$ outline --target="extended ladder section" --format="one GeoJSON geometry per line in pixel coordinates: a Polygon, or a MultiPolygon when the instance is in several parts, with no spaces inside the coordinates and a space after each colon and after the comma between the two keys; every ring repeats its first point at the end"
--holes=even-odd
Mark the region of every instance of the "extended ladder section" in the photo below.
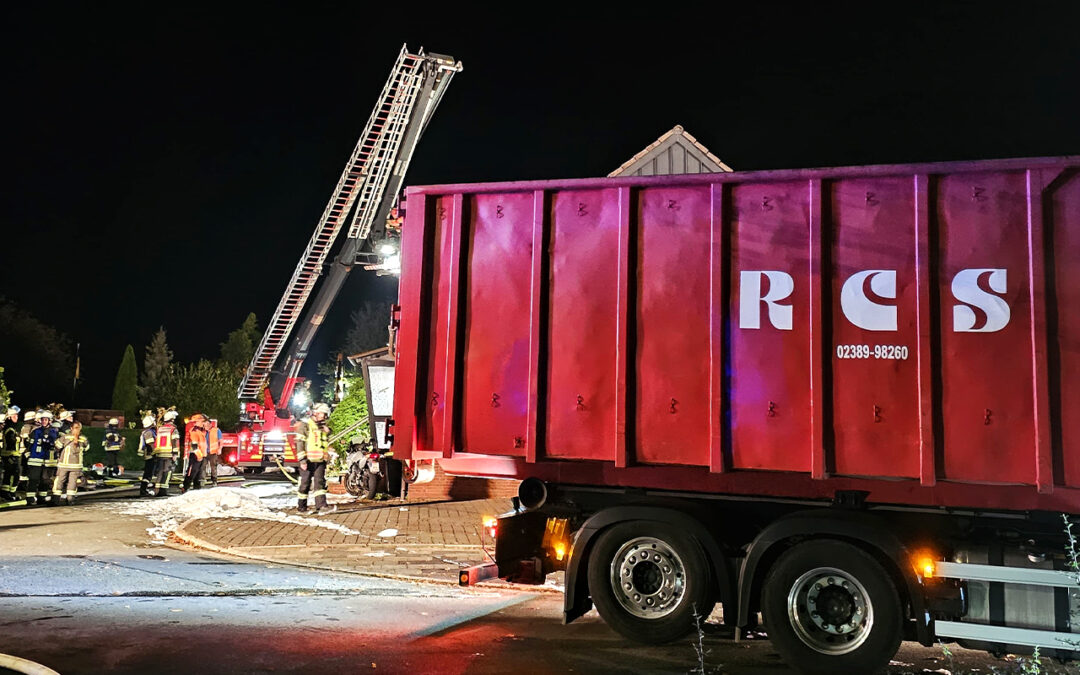
{"type": "MultiPolygon", "coordinates": [[[[447,57],[408,52],[407,46],[402,47],[376,105],[303,254],[290,279],[238,389],[238,397],[242,400],[257,399],[323,272],[327,257],[351,212],[356,209],[349,228],[349,238],[361,240],[367,237],[385,199],[388,185],[396,185],[395,195],[419,135],[438,102],[434,92],[440,97],[453,74],[460,70],[460,65],[447,57]],[[398,158],[403,148],[407,150],[403,158],[398,158]],[[390,182],[392,176],[400,179],[390,182]]],[[[311,319],[314,327],[322,323],[322,315],[311,319]]]]}

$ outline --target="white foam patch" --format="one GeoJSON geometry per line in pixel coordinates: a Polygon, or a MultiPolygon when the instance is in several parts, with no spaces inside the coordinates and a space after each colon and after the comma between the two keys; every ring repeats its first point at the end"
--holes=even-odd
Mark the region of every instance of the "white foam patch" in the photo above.
{"type": "Polygon", "coordinates": [[[381,531],[377,535],[378,537],[389,538],[394,537],[398,535],[398,529],[389,528],[381,531]]]}
{"type": "Polygon", "coordinates": [[[194,518],[243,518],[275,521],[334,530],[348,536],[363,536],[360,532],[331,521],[296,515],[289,515],[277,509],[295,498],[282,495],[282,489],[288,492],[288,486],[271,485],[248,488],[217,488],[191,491],[184,494],[165,498],[141,500],[120,508],[122,513],[147,517],[155,524],[147,530],[155,542],[164,543],[183,521],[194,518]],[[261,499],[255,488],[261,488],[266,497],[261,499]]]}

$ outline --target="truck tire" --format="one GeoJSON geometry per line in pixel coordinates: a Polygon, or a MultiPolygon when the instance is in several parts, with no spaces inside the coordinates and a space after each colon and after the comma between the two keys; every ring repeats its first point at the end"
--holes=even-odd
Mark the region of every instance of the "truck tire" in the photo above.
{"type": "Polygon", "coordinates": [[[870,555],[856,546],[841,541],[825,540],[799,544],[782,554],[767,576],[762,590],[762,609],[769,638],[786,663],[800,672],[809,674],[874,673],[885,667],[900,645],[902,628],[902,606],[898,591],[888,572],[870,555]]]}
{"type": "Polygon", "coordinates": [[[610,627],[623,636],[640,643],[663,644],[680,638],[695,630],[695,611],[704,622],[715,604],[707,561],[700,545],[695,539],[658,523],[643,521],[630,521],[616,525],[601,534],[588,560],[588,582],[590,593],[600,615],[610,627]]]}

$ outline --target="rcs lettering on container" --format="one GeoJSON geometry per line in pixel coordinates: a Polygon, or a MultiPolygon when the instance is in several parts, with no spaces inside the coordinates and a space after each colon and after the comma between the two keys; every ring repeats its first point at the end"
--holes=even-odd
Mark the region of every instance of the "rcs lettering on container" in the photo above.
{"type": "MultiPolygon", "coordinates": [[[[1007,270],[992,268],[962,269],[953,277],[950,288],[954,299],[952,329],[955,333],[970,332],[987,333],[1000,331],[1008,325],[1011,317],[1010,306],[1000,295],[1006,292],[1007,270]],[[979,321],[979,314],[986,318],[979,321]]],[[[897,306],[883,301],[897,299],[896,270],[862,270],[848,277],[841,288],[840,307],[845,319],[855,326],[868,331],[897,331],[897,306]]],[[[739,308],[739,327],[745,329],[760,329],[762,320],[762,304],[766,309],[765,315],[770,325],[779,330],[793,330],[793,304],[782,304],[795,290],[795,279],[785,271],[740,271],[739,308]]]]}

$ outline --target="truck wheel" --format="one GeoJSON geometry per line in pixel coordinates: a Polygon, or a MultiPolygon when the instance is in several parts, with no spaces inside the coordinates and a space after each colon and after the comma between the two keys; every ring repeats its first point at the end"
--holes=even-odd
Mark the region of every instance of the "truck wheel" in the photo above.
{"type": "Polygon", "coordinates": [[[890,575],[872,556],[855,546],[844,542],[827,540],[799,544],[784,553],[770,571],[763,586],[762,607],[769,639],[786,662],[800,672],[815,674],[856,673],[873,673],[884,667],[899,648],[902,626],[901,600],[890,575]]]}
{"type": "Polygon", "coordinates": [[[619,524],[601,534],[588,560],[588,581],[590,593],[600,615],[615,631],[634,641],[652,644],[666,643],[687,635],[695,628],[694,609],[705,620],[714,605],[707,562],[698,541],[658,523],[634,521],[619,524]]]}

